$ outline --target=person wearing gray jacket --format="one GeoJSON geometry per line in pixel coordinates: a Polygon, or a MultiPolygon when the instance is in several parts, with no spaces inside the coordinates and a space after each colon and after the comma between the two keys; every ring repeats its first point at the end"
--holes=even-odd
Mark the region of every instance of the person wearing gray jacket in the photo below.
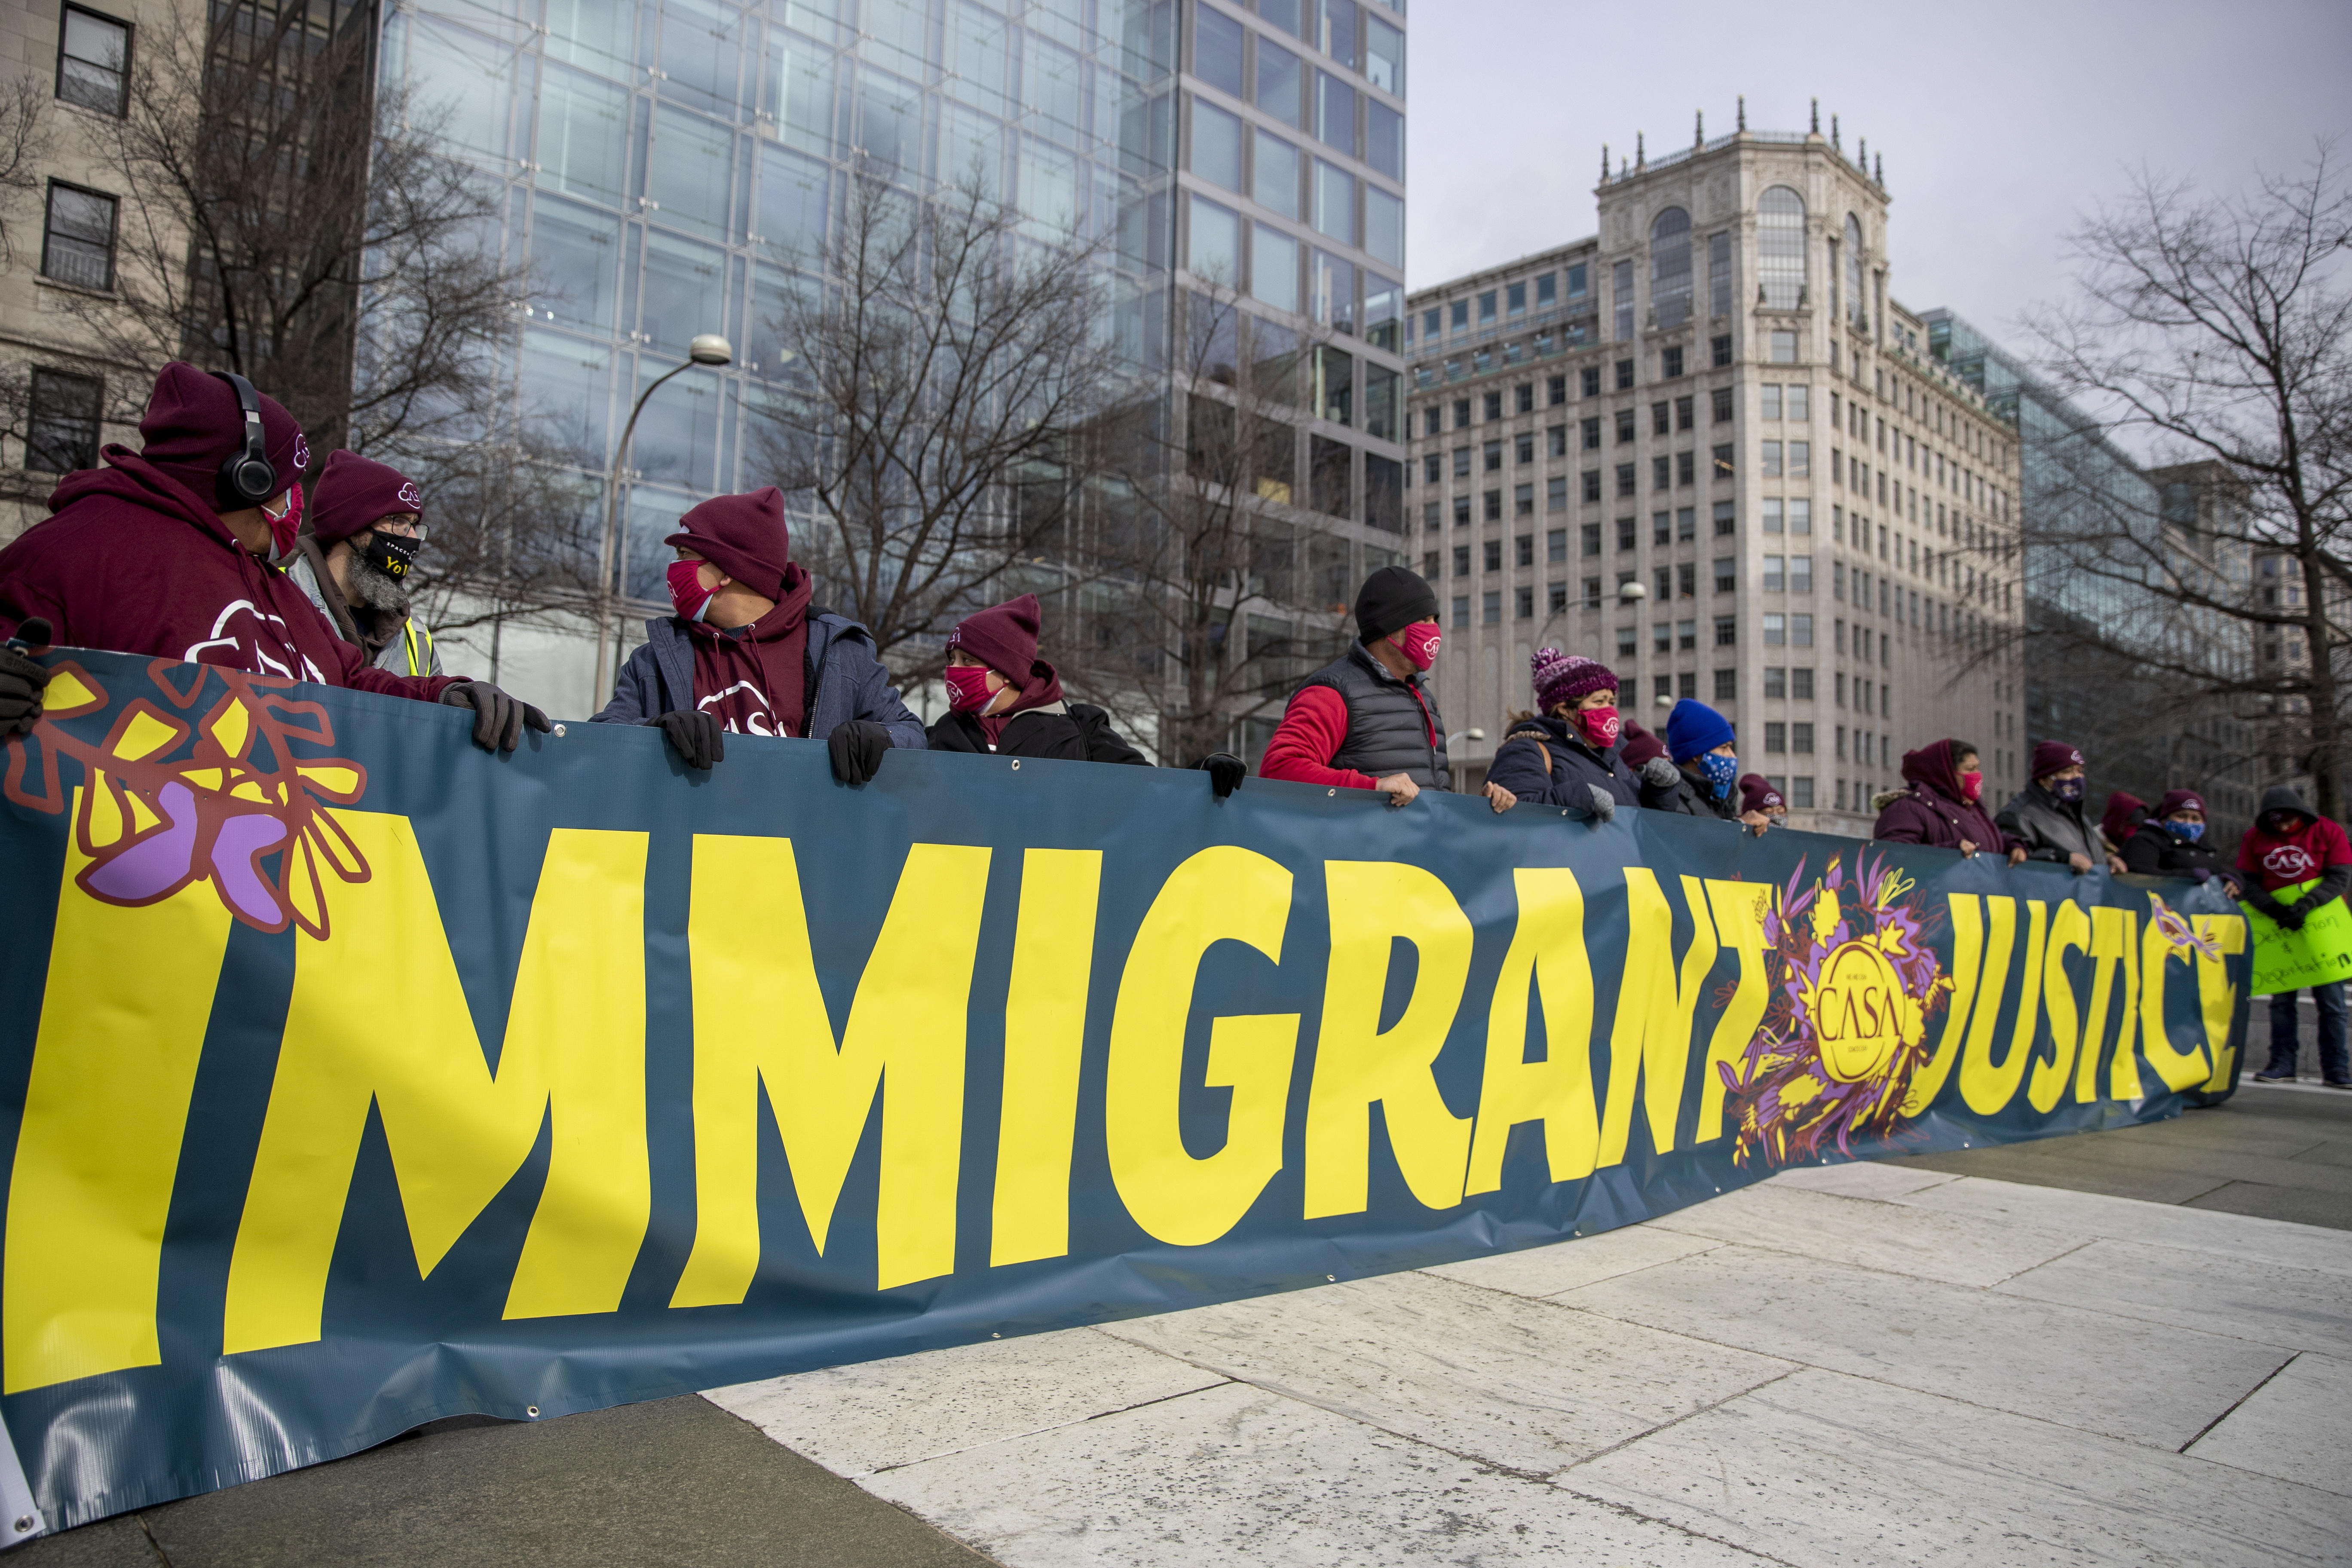
{"type": "Polygon", "coordinates": [[[591,721],[658,726],[688,767],[702,771],[723,759],[726,734],[825,740],[835,776],[856,787],[872,780],[890,749],[926,749],[926,731],[890,682],[866,626],[812,605],[813,579],[790,555],[782,494],[770,486],[750,495],[715,497],[689,510],[666,542],[678,552],[667,574],[676,614],[646,622],[647,639],[624,663],[611,700],[591,721]]]}
{"type": "Polygon", "coordinates": [[[341,638],[358,647],[373,667],[403,676],[439,676],[445,672],[434,637],[412,611],[409,575],[425,541],[424,500],[417,485],[396,468],[338,449],[325,464],[309,501],[309,515],[291,550],[276,563],[328,620],[341,638]]]}
{"type": "Polygon", "coordinates": [[[2087,767],[2080,752],[2064,742],[2043,741],[2034,748],[2030,765],[2033,780],[2005,805],[1996,817],[1996,826],[2023,843],[2028,859],[2063,863],[2081,875],[2103,868],[2119,875],[2126,869],[2121,858],[2107,848],[2095,821],[2087,817],[2084,805],[2087,767]]]}

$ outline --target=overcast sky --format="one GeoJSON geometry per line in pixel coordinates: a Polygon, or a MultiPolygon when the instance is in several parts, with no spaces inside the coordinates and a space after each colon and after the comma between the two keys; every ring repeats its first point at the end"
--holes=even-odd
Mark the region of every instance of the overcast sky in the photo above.
{"type": "Polygon", "coordinates": [[[2146,163],[2224,190],[2250,184],[2256,169],[2297,166],[2320,133],[2352,132],[2352,0],[2245,0],[2229,6],[2169,0],[2089,5],[2060,0],[1961,0],[1937,5],[1591,4],[1591,0],[1417,0],[1411,9],[1409,281],[1413,289],[1592,234],[1601,143],[1630,156],[1639,130],[1654,153],[1690,145],[1694,110],[1704,110],[1710,139],[1733,129],[1736,95],[1746,93],[1751,129],[1804,130],[1810,98],[1820,97],[1824,133],[1835,111],[1850,154],[1861,137],[1885,160],[1894,294],[1914,310],[1946,305],[2016,347],[2018,312],[2066,292],[2063,237],[2081,210],[2124,187],[2127,166],[2146,163]]]}

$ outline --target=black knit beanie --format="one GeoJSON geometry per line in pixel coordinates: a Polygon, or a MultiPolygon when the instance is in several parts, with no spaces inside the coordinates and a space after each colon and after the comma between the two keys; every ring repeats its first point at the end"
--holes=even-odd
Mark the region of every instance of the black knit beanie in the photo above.
{"type": "Polygon", "coordinates": [[[1418,621],[1439,614],[1438,599],[1433,588],[1421,576],[1403,567],[1391,565],[1376,570],[1366,579],[1356,600],[1355,614],[1360,639],[1369,645],[1418,621]]]}

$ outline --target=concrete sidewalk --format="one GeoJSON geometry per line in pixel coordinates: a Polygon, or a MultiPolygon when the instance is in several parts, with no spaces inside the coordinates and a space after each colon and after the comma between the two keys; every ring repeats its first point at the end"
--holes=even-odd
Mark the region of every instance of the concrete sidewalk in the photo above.
{"type": "Polygon", "coordinates": [[[445,1428],[340,1462],[118,1519],[18,1550],[11,1567],[474,1563],[947,1565],[1250,1563],[2305,1563],[2352,1559],[2352,1095],[2250,1086],[2227,1106],[2153,1126],[1918,1160],[1792,1173],[1645,1226],[1518,1254],[1177,1314],[866,1364],[534,1425],[445,1428]],[[2292,1210],[2305,1224],[2229,1210],[2292,1210]]]}

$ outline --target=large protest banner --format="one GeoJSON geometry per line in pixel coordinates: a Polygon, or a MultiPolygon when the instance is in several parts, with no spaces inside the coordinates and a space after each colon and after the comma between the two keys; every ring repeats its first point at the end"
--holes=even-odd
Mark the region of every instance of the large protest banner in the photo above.
{"type": "Polygon", "coordinates": [[[1,1414],[51,1528],[344,1455],[446,1414],[550,1416],[789,1372],[1321,1283],[1603,1231],[1704,1199],[1790,1164],[2021,1139],[2158,1118],[2235,1086],[2249,980],[2245,920],[2219,892],[1627,811],[1611,826],[1432,795],[1396,812],[1364,793],[1252,783],[1221,804],[1198,773],[897,752],[862,791],[834,782],[819,743],[737,741],[714,772],[686,773],[654,730],[574,724],[506,758],[475,750],[459,710],[165,662],[61,652],[39,730],[6,746],[0,886],[13,918],[0,953],[0,1109],[9,1150],[0,1321],[1,1414]]]}

